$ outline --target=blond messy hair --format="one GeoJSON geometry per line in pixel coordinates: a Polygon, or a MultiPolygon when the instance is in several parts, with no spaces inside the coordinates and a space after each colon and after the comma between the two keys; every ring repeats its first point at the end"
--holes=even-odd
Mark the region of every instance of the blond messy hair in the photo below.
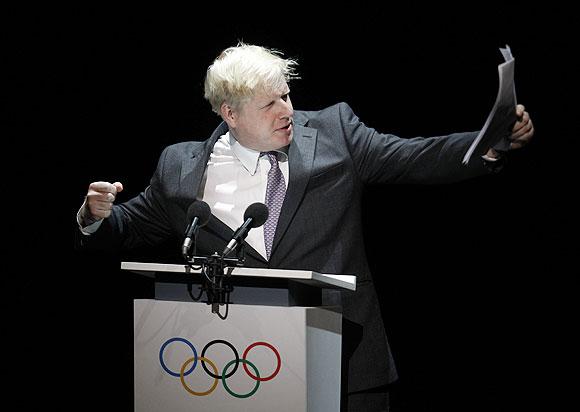
{"type": "Polygon", "coordinates": [[[220,115],[220,107],[224,102],[239,110],[245,102],[259,91],[270,93],[280,91],[288,81],[298,77],[295,68],[298,64],[296,60],[282,58],[282,53],[276,50],[239,42],[237,46],[225,49],[208,68],[205,80],[205,87],[204,96],[210,103],[213,111],[220,115]]]}

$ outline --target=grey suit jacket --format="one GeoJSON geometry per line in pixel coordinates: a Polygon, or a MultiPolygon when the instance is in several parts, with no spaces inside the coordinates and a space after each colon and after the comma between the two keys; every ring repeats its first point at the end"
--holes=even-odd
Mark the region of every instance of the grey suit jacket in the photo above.
{"type": "MultiPolygon", "coordinates": [[[[357,292],[327,292],[322,303],[342,305],[345,322],[344,335],[345,368],[348,372],[348,392],[357,391],[382,385],[396,380],[397,374],[389,348],[376,292],[365,254],[361,218],[361,198],[363,186],[369,183],[448,183],[490,172],[481,162],[472,161],[468,167],[461,165],[461,159],[477,133],[460,133],[442,137],[402,139],[392,135],[379,133],[363,124],[344,102],[320,111],[295,111],[293,140],[289,148],[289,181],[273,244],[269,263],[248,245],[246,252],[246,266],[309,270],[332,274],[357,274],[357,292]]],[[[90,243],[117,241],[118,246],[128,248],[143,245],[155,245],[170,237],[182,238],[186,222],[186,210],[200,191],[206,166],[216,140],[228,130],[223,122],[207,141],[180,143],[167,147],[163,152],[149,187],[141,194],[125,203],[114,207],[112,215],[90,239],[90,243]]],[[[211,253],[222,250],[233,234],[231,229],[212,216],[209,223],[201,231],[198,238],[198,253],[211,253]]],[[[386,273],[374,273],[376,278],[386,273]]],[[[390,216],[376,216],[381,220],[390,216]]]]}

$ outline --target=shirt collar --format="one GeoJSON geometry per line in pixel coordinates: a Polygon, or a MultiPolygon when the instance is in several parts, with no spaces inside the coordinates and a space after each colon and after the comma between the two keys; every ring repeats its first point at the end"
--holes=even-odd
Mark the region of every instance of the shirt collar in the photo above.
{"type": "MultiPolygon", "coordinates": [[[[252,176],[256,173],[258,166],[260,157],[262,152],[256,151],[246,147],[239,143],[232,134],[228,130],[226,137],[232,151],[245,168],[252,176]]],[[[288,148],[287,146],[275,151],[277,153],[278,161],[284,162],[288,160],[288,156],[287,154],[288,148]]]]}

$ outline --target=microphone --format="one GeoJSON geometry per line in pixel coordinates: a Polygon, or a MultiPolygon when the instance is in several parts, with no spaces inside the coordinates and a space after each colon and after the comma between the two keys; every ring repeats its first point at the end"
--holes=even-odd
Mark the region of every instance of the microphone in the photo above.
{"type": "Polygon", "coordinates": [[[186,235],[182,247],[182,254],[187,260],[188,253],[192,243],[192,239],[199,228],[205,226],[208,222],[211,215],[211,211],[209,205],[203,201],[194,201],[189,207],[187,211],[187,220],[190,224],[186,230],[186,235]]]}
{"type": "Polygon", "coordinates": [[[259,202],[249,205],[244,214],[244,222],[235,232],[232,238],[222,253],[224,257],[230,253],[238,246],[242,243],[247,236],[250,229],[263,225],[266,221],[268,217],[268,209],[265,204],[259,202]]]}

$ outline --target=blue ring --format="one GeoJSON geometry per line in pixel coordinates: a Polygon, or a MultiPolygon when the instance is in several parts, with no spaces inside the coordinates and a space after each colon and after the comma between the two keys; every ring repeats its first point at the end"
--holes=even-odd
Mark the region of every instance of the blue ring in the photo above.
{"type": "Polygon", "coordinates": [[[195,368],[197,364],[198,360],[197,352],[194,346],[187,340],[179,337],[175,337],[168,340],[164,343],[160,349],[159,356],[159,360],[162,367],[167,373],[175,377],[179,377],[181,376],[179,372],[174,372],[169,369],[165,364],[163,360],[163,353],[167,345],[173,342],[178,341],[182,342],[188,345],[192,349],[194,356],[194,360],[193,364],[189,370],[183,374],[186,376],[192,372],[195,368]]]}

